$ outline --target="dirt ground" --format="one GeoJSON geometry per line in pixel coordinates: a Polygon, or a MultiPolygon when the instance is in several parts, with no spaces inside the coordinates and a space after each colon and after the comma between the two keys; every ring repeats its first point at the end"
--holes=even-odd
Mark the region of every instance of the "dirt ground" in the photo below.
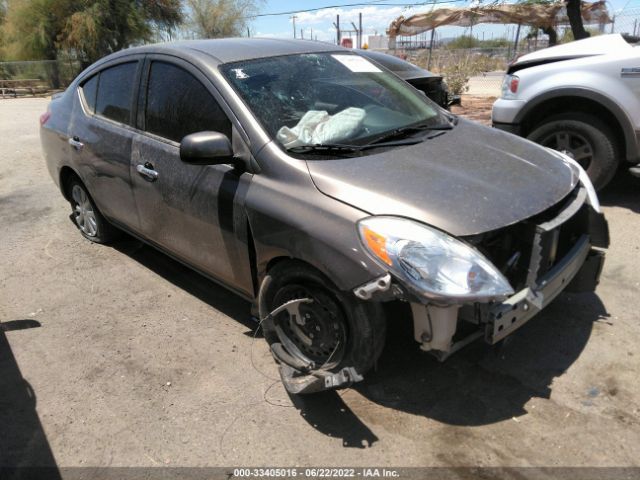
{"type": "MultiPolygon", "coordinates": [[[[114,246],[99,246],[82,239],[69,218],[70,209],[48,176],[40,149],[37,117],[46,109],[46,99],[0,100],[0,330],[0,465],[111,466],[640,466],[640,294],[640,181],[622,173],[601,198],[610,226],[612,243],[597,294],[561,295],[544,313],[527,324],[499,350],[475,343],[442,364],[417,349],[406,318],[389,318],[389,338],[378,368],[352,389],[295,399],[287,397],[262,339],[256,338],[247,303],[152,249],[130,239],[114,246]]],[[[469,114],[479,105],[465,96],[461,113],[469,114]]]]}
{"type": "Polygon", "coordinates": [[[496,97],[479,96],[469,95],[461,95],[461,105],[456,105],[451,107],[451,111],[456,114],[490,127],[491,123],[491,114],[492,106],[496,99],[496,97]]]}

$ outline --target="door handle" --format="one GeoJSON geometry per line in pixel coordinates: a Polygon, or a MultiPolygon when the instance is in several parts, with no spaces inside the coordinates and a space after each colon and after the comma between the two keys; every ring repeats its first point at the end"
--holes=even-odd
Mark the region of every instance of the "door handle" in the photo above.
{"type": "Polygon", "coordinates": [[[74,137],[68,139],[68,144],[73,148],[78,151],[83,150],[81,149],[85,146],[84,145],[81,141],[80,143],[78,136],[74,136],[74,137]]]}
{"type": "Polygon", "coordinates": [[[148,162],[143,165],[139,164],[136,167],[137,172],[147,180],[153,182],[158,178],[158,171],[154,170],[152,165],[148,162]]]}

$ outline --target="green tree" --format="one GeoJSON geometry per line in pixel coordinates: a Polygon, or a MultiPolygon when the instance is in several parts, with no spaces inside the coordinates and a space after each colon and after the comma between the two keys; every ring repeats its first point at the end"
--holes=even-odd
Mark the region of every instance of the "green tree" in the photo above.
{"type": "Polygon", "coordinates": [[[447,45],[447,49],[468,49],[473,48],[477,46],[479,42],[473,37],[469,35],[462,35],[450,41],[447,45]]]}
{"type": "Polygon", "coordinates": [[[61,47],[73,52],[85,63],[89,64],[108,54],[130,46],[146,42],[152,39],[156,30],[162,28],[170,30],[178,25],[182,19],[180,0],[86,0],[79,2],[69,2],[77,7],[65,20],[58,37],[58,42],[61,47]]]}
{"type": "Polygon", "coordinates": [[[9,0],[3,31],[5,36],[7,55],[18,60],[35,60],[39,59],[56,60],[62,51],[70,53],[86,65],[109,53],[149,40],[156,28],[172,28],[178,25],[182,18],[180,0],[9,0]]]}
{"type": "Polygon", "coordinates": [[[258,0],[186,0],[185,2],[188,13],[187,28],[191,31],[191,35],[200,38],[217,38],[239,36],[244,34],[251,16],[257,12],[262,1],[258,0]]]}
{"type": "Polygon", "coordinates": [[[6,0],[0,0],[0,61],[4,60],[4,41],[3,28],[4,22],[6,15],[6,0]]]}
{"type": "MultiPolygon", "coordinates": [[[[56,60],[58,56],[58,49],[56,45],[56,40],[62,24],[62,16],[66,13],[67,6],[63,0],[9,0],[6,5],[6,11],[5,20],[2,26],[2,33],[4,41],[4,54],[8,60],[56,60]]],[[[54,63],[50,75],[50,80],[54,89],[59,86],[59,75],[56,62],[54,63]]]]}

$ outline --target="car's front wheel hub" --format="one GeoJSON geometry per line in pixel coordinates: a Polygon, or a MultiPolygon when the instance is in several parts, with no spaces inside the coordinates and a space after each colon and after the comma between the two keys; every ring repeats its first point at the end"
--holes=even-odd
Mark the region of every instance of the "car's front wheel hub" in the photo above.
{"type": "Polygon", "coordinates": [[[274,305],[280,305],[291,300],[301,298],[311,298],[313,302],[299,305],[299,317],[291,315],[287,312],[282,312],[274,319],[275,323],[308,361],[313,362],[318,368],[323,367],[328,369],[339,364],[343,357],[346,349],[347,336],[346,319],[336,299],[319,287],[309,287],[301,285],[288,285],[276,293],[274,300],[274,305]]]}

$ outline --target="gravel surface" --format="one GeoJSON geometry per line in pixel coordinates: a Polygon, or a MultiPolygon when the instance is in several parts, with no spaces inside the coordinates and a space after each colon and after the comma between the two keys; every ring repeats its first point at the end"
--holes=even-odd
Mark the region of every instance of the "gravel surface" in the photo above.
{"type": "Polygon", "coordinates": [[[247,303],[154,250],[130,239],[112,247],[95,245],[81,237],[69,218],[70,209],[46,172],[38,136],[38,115],[46,109],[47,99],[0,99],[0,448],[0,465],[119,466],[349,465],[354,466],[640,466],[640,295],[640,214],[640,181],[622,174],[601,198],[610,224],[612,243],[597,294],[563,295],[498,350],[477,342],[442,364],[418,350],[406,319],[395,313],[389,320],[390,337],[377,369],[354,389],[295,399],[288,398],[278,379],[263,339],[256,338],[247,303]]]}

